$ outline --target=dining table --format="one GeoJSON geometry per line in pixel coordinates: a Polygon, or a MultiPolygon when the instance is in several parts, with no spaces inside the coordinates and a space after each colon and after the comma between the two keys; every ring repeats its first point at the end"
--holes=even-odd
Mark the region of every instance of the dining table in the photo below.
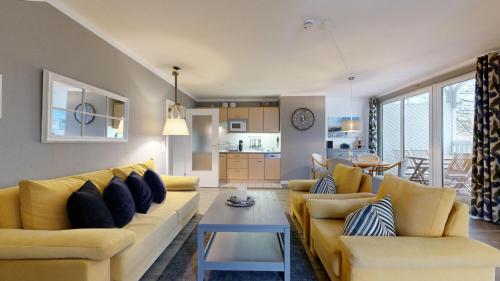
{"type": "Polygon", "coordinates": [[[373,162],[356,161],[352,161],[353,165],[360,168],[364,170],[368,169],[369,173],[373,176],[378,172],[382,172],[392,168],[398,164],[396,163],[392,163],[384,161],[373,162]]]}

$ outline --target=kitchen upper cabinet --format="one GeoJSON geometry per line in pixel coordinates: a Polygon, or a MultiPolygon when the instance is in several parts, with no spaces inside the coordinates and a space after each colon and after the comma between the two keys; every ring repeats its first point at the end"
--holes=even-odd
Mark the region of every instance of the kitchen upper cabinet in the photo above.
{"type": "Polygon", "coordinates": [[[222,107],[220,108],[219,109],[219,123],[227,122],[228,118],[228,108],[222,107]]]}
{"type": "Polygon", "coordinates": [[[248,119],[249,117],[249,109],[244,107],[235,107],[233,108],[228,108],[228,119],[248,119]]]}
{"type": "Polygon", "coordinates": [[[262,133],[263,131],[264,115],[263,117],[264,112],[263,107],[251,107],[253,108],[249,108],[248,130],[248,132],[253,133],[262,133]]]}
{"type": "Polygon", "coordinates": [[[264,107],[263,110],[263,132],[268,133],[278,133],[280,130],[280,126],[279,107],[264,107]]]}

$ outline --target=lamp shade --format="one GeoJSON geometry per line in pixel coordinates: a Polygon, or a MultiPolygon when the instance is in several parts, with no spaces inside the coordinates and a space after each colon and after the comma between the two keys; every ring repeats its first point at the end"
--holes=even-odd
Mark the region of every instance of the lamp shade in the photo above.
{"type": "Polygon", "coordinates": [[[359,132],[360,130],[360,120],[356,120],[348,119],[347,120],[343,120],[341,124],[341,131],[348,133],[349,132],[359,132]]]}
{"type": "Polygon", "coordinates": [[[163,135],[189,135],[189,133],[186,122],[184,119],[180,118],[167,118],[165,124],[163,132],[163,135]]]}

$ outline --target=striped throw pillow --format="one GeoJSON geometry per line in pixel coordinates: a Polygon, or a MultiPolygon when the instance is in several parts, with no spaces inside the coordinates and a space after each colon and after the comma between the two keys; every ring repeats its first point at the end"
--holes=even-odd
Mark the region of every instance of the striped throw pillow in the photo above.
{"type": "Polygon", "coordinates": [[[346,218],[344,228],[343,235],[354,236],[396,236],[391,200],[390,194],[387,196],[350,214],[346,218]]]}
{"type": "Polygon", "coordinates": [[[334,194],[336,193],[336,189],[334,180],[332,175],[327,175],[329,176],[321,177],[311,188],[310,193],[313,194],[334,194]]]}

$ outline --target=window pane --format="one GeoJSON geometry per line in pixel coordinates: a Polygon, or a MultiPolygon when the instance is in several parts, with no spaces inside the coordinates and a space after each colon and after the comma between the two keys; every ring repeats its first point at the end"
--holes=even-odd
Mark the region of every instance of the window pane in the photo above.
{"type": "Polygon", "coordinates": [[[51,134],[55,136],[81,136],[81,124],[77,120],[76,116],[80,119],[80,113],[71,112],[63,110],[57,109],[51,109],[51,134]]]}
{"type": "Polygon", "coordinates": [[[85,94],[85,100],[87,111],[85,112],[92,113],[93,113],[101,115],[107,115],[107,97],[102,95],[103,94],[95,93],[90,91],[86,91],[85,94]]]}
{"type": "Polygon", "coordinates": [[[409,158],[407,170],[405,172],[405,176],[411,180],[424,184],[429,184],[430,163],[429,142],[430,127],[429,129],[430,113],[430,93],[425,93],[404,99],[404,138],[405,158],[409,158]]]}
{"type": "Polygon", "coordinates": [[[198,171],[202,170],[205,171],[211,171],[212,169],[212,116],[208,115],[193,115],[192,120],[192,171],[198,171]]]}
{"type": "Polygon", "coordinates": [[[82,96],[83,90],[79,88],[72,86],[67,85],[59,82],[53,82],[52,103],[52,107],[63,109],[75,110],[78,105],[82,103],[82,96]]]}
{"type": "Polygon", "coordinates": [[[470,197],[472,158],[473,127],[474,115],[474,107],[475,79],[465,81],[447,86],[442,88],[443,110],[443,142],[442,147],[443,161],[442,165],[443,173],[443,185],[456,188],[460,196],[470,197]]]}
{"type": "Polygon", "coordinates": [[[401,134],[400,129],[400,112],[401,108],[400,105],[400,101],[395,101],[395,102],[384,104],[382,110],[383,117],[382,118],[382,135],[383,141],[382,146],[383,154],[382,156],[384,161],[391,162],[397,162],[400,158],[400,138],[401,134]]]}

